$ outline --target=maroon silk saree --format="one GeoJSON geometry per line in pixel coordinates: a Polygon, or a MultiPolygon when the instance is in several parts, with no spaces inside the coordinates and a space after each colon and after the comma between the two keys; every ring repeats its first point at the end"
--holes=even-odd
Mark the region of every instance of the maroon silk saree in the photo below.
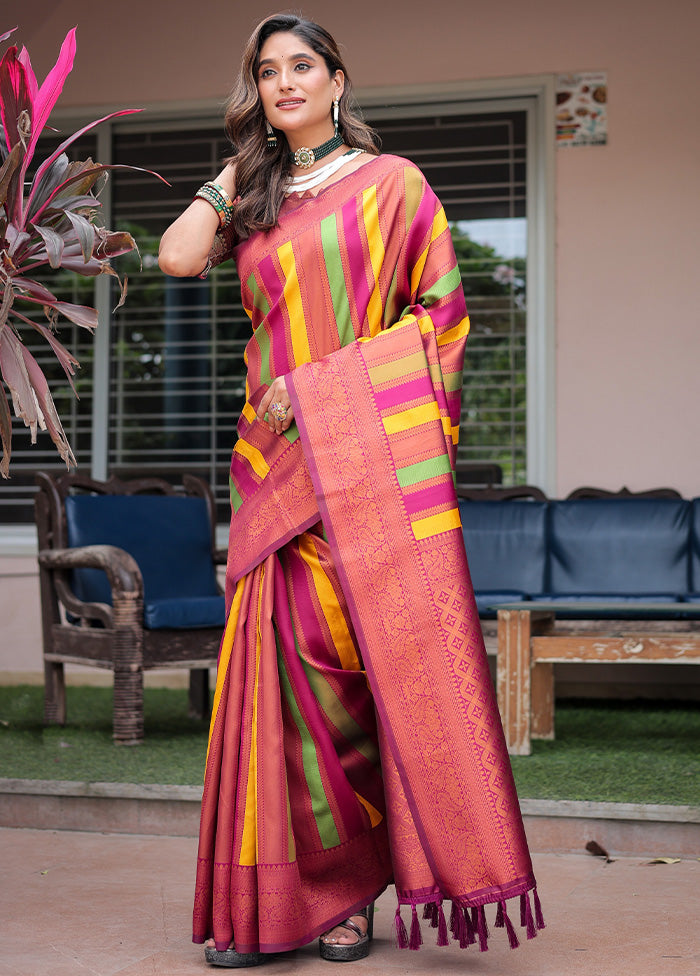
{"type": "Polygon", "coordinates": [[[529,895],[535,884],[489,672],[466,560],[452,475],[459,418],[462,361],[468,323],[447,221],[438,202],[415,167],[392,157],[379,157],[314,199],[290,197],[276,229],[237,248],[236,259],[255,333],[246,353],[249,387],[231,467],[232,522],[227,573],[228,619],[220,656],[203,798],[194,918],[195,942],[213,936],[219,949],[272,952],[303,945],[376,897],[393,880],[397,887],[397,943],[417,949],[421,941],[416,905],[423,904],[441,945],[449,940],[443,900],[452,900],[449,930],[460,945],[488,946],[484,905],[497,903],[496,926],[506,928],[512,947],[518,942],[505,902],[518,895],[521,922],[530,938],[542,924],[536,893],[533,912],[529,895]],[[272,375],[285,374],[298,426],[280,438],[255,419],[255,409],[272,375]],[[400,913],[401,904],[412,905],[410,937],[400,913]]]}

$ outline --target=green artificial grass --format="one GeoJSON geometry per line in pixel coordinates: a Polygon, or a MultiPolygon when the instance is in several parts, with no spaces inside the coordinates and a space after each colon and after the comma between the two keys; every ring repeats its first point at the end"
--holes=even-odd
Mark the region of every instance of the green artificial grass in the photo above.
{"type": "Polygon", "coordinates": [[[569,701],[557,703],[555,713],[555,741],[533,741],[531,757],[512,757],[512,764],[519,796],[530,798],[691,805],[700,806],[700,708],[694,703],[636,701],[632,702],[569,701]]]}
{"type": "Polygon", "coordinates": [[[0,687],[0,777],[97,782],[113,782],[202,785],[209,722],[188,717],[187,690],[146,689],[144,693],[145,740],[140,746],[116,746],[112,739],[112,688],[67,687],[67,725],[43,727],[43,686],[20,685],[12,687],[0,687]]]}
{"type": "MultiPolygon", "coordinates": [[[[700,805],[700,710],[697,705],[662,702],[576,702],[557,702],[555,741],[534,741],[532,756],[511,758],[520,798],[559,799],[700,805]]],[[[111,740],[112,702],[111,688],[71,687],[67,688],[67,726],[43,728],[43,688],[26,686],[0,687],[0,777],[86,781],[201,785],[207,741],[208,722],[188,718],[186,690],[145,689],[145,741],[140,747],[116,747],[111,740]]]]}

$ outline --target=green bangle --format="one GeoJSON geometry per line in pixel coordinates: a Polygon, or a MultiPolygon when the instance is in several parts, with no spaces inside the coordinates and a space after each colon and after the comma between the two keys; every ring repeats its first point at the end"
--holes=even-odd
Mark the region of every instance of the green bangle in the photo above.
{"type": "Polygon", "coordinates": [[[204,200],[214,208],[219,216],[222,227],[231,221],[233,213],[233,206],[227,203],[216,193],[206,187],[202,187],[195,195],[195,198],[199,198],[204,200]]]}
{"type": "Polygon", "coordinates": [[[217,197],[225,207],[232,208],[234,204],[228,193],[221,185],[211,181],[205,183],[201,189],[207,191],[217,197]]]}
{"type": "Polygon", "coordinates": [[[195,199],[203,199],[213,207],[219,216],[220,225],[222,228],[228,226],[231,222],[233,218],[234,204],[227,192],[219,185],[213,182],[206,182],[195,194],[195,199]]]}

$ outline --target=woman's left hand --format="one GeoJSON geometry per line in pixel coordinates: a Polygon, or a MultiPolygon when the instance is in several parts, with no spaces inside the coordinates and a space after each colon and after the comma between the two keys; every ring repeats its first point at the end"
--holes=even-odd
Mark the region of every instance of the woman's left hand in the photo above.
{"type": "Polygon", "coordinates": [[[257,412],[257,418],[264,422],[267,414],[267,425],[271,431],[281,434],[290,427],[294,419],[294,415],[284,376],[275,378],[260,402],[257,412]]]}

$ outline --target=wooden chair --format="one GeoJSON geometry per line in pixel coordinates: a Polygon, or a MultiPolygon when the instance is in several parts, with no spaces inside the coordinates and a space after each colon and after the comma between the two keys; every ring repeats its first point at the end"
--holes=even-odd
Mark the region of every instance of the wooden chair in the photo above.
{"type": "Polygon", "coordinates": [[[116,743],[135,744],[143,740],[143,671],[156,668],[190,669],[190,713],[203,718],[209,710],[208,668],[215,666],[224,623],[224,598],[216,579],[216,565],[226,562],[226,553],[215,549],[214,498],[206,482],[187,474],[178,488],[159,478],[98,481],[70,473],[56,477],[39,472],[35,511],[38,535],[45,680],[45,723],[66,723],[64,664],[71,663],[108,669],[114,672],[113,734],[116,743]]]}

